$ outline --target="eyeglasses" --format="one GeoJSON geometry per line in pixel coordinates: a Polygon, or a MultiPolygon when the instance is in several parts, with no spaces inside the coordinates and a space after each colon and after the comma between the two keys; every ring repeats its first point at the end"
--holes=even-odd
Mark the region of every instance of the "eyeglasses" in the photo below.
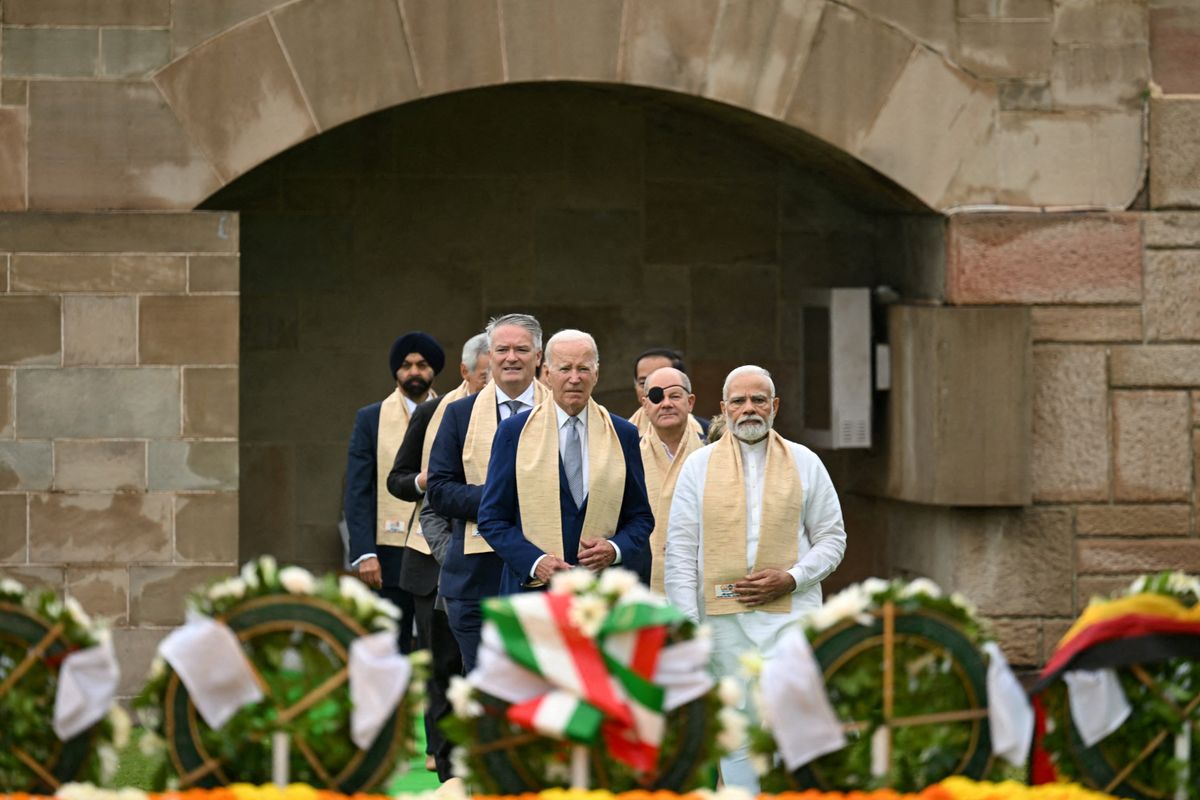
{"type": "Polygon", "coordinates": [[[657,405],[661,404],[668,397],[674,402],[679,402],[685,400],[689,394],[683,386],[676,385],[665,387],[654,387],[646,392],[646,397],[652,404],[657,405]],[[666,394],[666,390],[678,389],[669,395],[666,394]]]}
{"type": "Polygon", "coordinates": [[[763,394],[756,394],[749,397],[743,396],[734,396],[725,401],[725,405],[732,409],[739,409],[746,405],[748,402],[757,408],[764,409],[770,406],[774,398],[763,394]]]}

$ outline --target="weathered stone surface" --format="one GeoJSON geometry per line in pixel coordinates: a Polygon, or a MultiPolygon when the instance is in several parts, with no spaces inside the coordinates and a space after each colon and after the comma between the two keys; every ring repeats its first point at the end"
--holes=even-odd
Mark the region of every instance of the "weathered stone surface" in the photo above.
{"type": "Polygon", "coordinates": [[[110,440],[105,441],[59,440],[54,443],[54,490],[59,491],[128,491],[139,492],[146,490],[146,442],[110,440]]]}
{"type": "Polygon", "coordinates": [[[1180,387],[1200,386],[1200,345],[1158,345],[1138,346],[1130,345],[1114,347],[1111,352],[1111,382],[1113,386],[1180,387]]]}
{"type": "Polygon", "coordinates": [[[281,0],[172,0],[173,11],[171,24],[172,46],[175,57],[241,22],[281,5],[281,0]]]}
{"type": "MultiPolygon", "coordinates": [[[[1057,648],[1058,644],[1073,624],[1075,620],[1075,616],[1064,618],[1044,619],[1042,629],[1042,650],[1039,665],[1042,665],[1052,657],[1057,648]]],[[[1074,612],[1077,613],[1083,609],[1077,607],[1074,612]]]]}
{"type": "Polygon", "coordinates": [[[15,252],[34,253],[150,253],[161,252],[236,253],[238,249],[238,214],[229,212],[194,211],[183,213],[36,213],[0,214],[0,243],[15,252]]]}
{"type": "Polygon", "coordinates": [[[319,124],[325,129],[366,114],[401,103],[418,95],[418,88],[405,38],[398,5],[392,0],[360,0],[349,4],[341,0],[307,0],[283,8],[273,16],[277,31],[319,124]]]}
{"type": "Polygon", "coordinates": [[[35,292],[182,292],[186,285],[186,258],[182,256],[158,255],[53,255],[18,254],[12,256],[13,290],[35,292]]]}
{"type": "Polygon", "coordinates": [[[57,78],[90,76],[96,71],[99,36],[96,28],[52,28],[46,27],[18,28],[6,27],[3,31],[3,76],[53,77],[57,78]]]}
{"type": "Polygon", "coordinates": [[[14,405],[13,395],[14,391],[14,371],[9,369],[0,369],[0,438],[8,438],[12,436],[14,423],[13,417],[14,405]]]}
{"type": "Polygon", "coordinates": [[[1050,19],[1053,15],[1053,0],[957,0],[957,14],[961,17],[981,17],[1005,19],[1050,19]]]}
{"type": "Polygon", "coordinates": [[[135,566],[130,566],[130,623],[137,626],[158,625],[178,625],[184,621],[184,599],[190,591],[214,579],[230,576],[237,570],[234,566],[135,566]]]}
{"type": "Polygon", "coordinates": [[[952,303],[1065,303],[1135,302],[1141,299],[1142,265],[1142,244],[1140,223],[1136,215],[1099,213],[1083,215],[1063,214],[981,214],[960,214],[951,217],[948,232],[947,296],[952,303]]]}
{"type": "Polygon", "coordinates": [[[1145,245],[1150,248],[1200,248],[1200,213],[1180,211],[1163,211],[1146,214],[1143,219],[1145,245]]]}
{"type": "Polygon", "coordinates": [[[178,371],[174,369],[118,368],[68,368],[56,370],[25,370],[18,373],[16,383],[17,435],[24,438],[118,438],[178,436],[180,428],[180,392],[178,371]]]}
{"type": "MultiPolygon", "coordinates": [[[[0,108],[0,211],[11,211],[24,209],[26,205],[25,187],[26,181],[26,132],[28,115],[25,108],[7,108],[0,108]]],[[[11,82],[6,78],[0,85],[7,88],[11,82]]]]}
{"type": "Polygon", "coordinates": [[[976,147],[991,127],[997,98],[992,88],[949,66],[940,55],[919,48],[908,61],[862,143],[861,158],[925,201],[936,206],[945,193],[965,154],[976,147]]]}
{"type": "Polygon", "coordinates": [[[130,77],[147,75],[168,62],[171,54],[170,33],[168,29],[102,29],[100,35],[100,74],[107,77],[130,77]]]}
{"type": "Polygon", "coordinates": [[[1145,43],[1147,39],[1148,16],[1147,3],[1136,0],[1059,0],[1055,3],[1053,35],[1054,41],[1060,43],[1091,43],[1095,42],[1118,43],[1145,43]]]}
{"type": "Polygon", "coordinates": [[[3,7],[3,20],[5,24],[40,26],[120,25],[143,26],[168,25],[171,20],[171,0],[6,0],[3,7]]]}
{"type": "Polygon", "coordinates": [[[30,588],[45,588],[54,591],[61,591],[64,587],[64,569],[60,567],[28,566],[20,566],[10,565],[0,566],[0,576],[15,579],[30,588]]]}
{"type": "Polygon", "coordinates": [[[233,368],[185,368],[183,372],[183,435],[191,437],[236,437],[238,430],[238,370],[233,368]]]}
{"type": "Polygon", "coordinates": [[[242,25],[167,66],[154,77],[190,135],[204,150],[221,176],[228,181],[278,152],[317,133],[317,129],[269,21],[262,18],[242,25]]]}
{"type": "MultiPolygon", "coordinates": [[[[1193,474],[1196,478],[1197,483],[1200,484],[1200,428],[1193,432],[1193,451],[1194,455],[1193,474]]],[[[1194,513],[1195,527],[1193,532],[1200,528],[1200,491],[1196,495],[1194,513]]],[[[1198,426],[1200,426],[1200,415],[1193,414],[1193,422],[1198,426]]],[[[1196,406],[1196,402],[1193,398],[1193,408],[1195,411],[1196,406]]]]}
{"type": "Polygon", "coordinates": [[[500,0],[507,76],[510,81],[554,78],[611,81],[616,80],[623,5],[622,0],[500,0]]]}
{"type": "Polygon", "coordinates": [[[1001,647],[1010,665],[1019,666],[1031,666],[1039,664],[1040,654],[1041,623],[1038,619],[1026,618],[994,618],[989,621],[997,642],[1001,647]]]}
{"type": "Polygon", "coordinates": [[[297,482],[297,520],[301,523],[336,524],[342,509],[342,500],[340,488],[346,468],[341,464],[345,459],[344,448],[334,444],[303,444],[298,446],[295,453],[297,482]]]}
{"type": "Polygon", "coordinates": [[[163,561],[171,559],[171,494],[69,494],[31,495],[30,500],[30,559],[35,562],[52,563],[122,563],[144,561],[163,561]]]}
{"type": "Polygon", "coordinates": [[[1200,340],[1200,251],[1150,251],[1145,256],[1145,317],[1147,338],[1151,340],[1200,340]]]}
{"type": "Polygon", "coordinates": [[[439,0],[401,0],[401,10],[422,93],[426,95],[501,83],[504,79],[498,5],[494,3],[444,3],[439,0]]]}
{"type": "Polygon", "coordinates": [[[189,139],[170,108],[151,83],[115,81],[38,81],[30,84],[29,179],[29,206],[36,209],[191,208],[219,186],[218,178],[202,152],[189,139]],[[92,120],[94,124],[80,125],[80,119],[92,120]]]}
{"type": "Polygon", "coordinates": [[[116,626],[124,625],[127,620],[128,598],[128,572],[124,567],[106,568],[90,565],[86,567],[67,568],[66,573],[66,586],[68,595],[79,601],[87,613],[108,619],[116,626]]]}
{"type": "Polygon", "coordinates": [[[178,557],[191,561],[236,563],[238,559],[238,492],[220,492],[209,494],[193,494],[177,496],[175,510],[175,546],[178,557]]]}
{"type": "Polygon", "coordinates": [[[0,296],[0,364],[27,365],[45,364],[56,365],[60,363],[61,333],[59,297],[51,296],[0,296]]]}
{"type": "Polygon", "coordinates": [[[1061,577],[1071,573],[1071,515],[1067,510],[1048,508],[1029,508],[1022,511],[997,513],[986,525],[982,536],[965,537],[959,550],[958,578],[955,582],[985,613],[999,615],[1065,615],[1071,612],[1071,588],[1061,577]],[[1006,589],[1001,575],[1018,576],[1006,589]]]}
{"type": "Polygon", "coordinates": [[[1084,535],[1105,535],[1110,536],[1133,535],[1137,536],[1156,535],[1186,535],[1190,529],[1190,509],[1188,505],[1103,505],[1081,506],[1076,511],[1076,533],[1084,535]]]}
{"type": "Polygon", "coordinates": [[[26,562],[27,528],[27,495],[23,493],[17,494],[0,494],[0,562],[26,562]]]}
{"type": "Polygon", "coordinates": [[[137,360],[136,343],[137,330],[136,317],[136,299],[132,297],[68,296],[63,298],[63,365],[135,364],[137,360]]]}
{"type": "Polygon", "coordinates": [[[775,294],[778,290],[778,270],[773,265],[758,266],[694,267],[691,276],[691,301],[693,312],[700,319],[715,319],[727,313],[733,318],[743,318],[743,313],[759,320],[761,324],[736,337],[729,337],[727,331],[723,333],[715,326],[693,330],[690,342],[691,349],[707,358],[734,358],[748,351],[771,354],[775,348],[775,304],[762,304],[761,297],[775,294]]]}
{"type": "Polygon", "coordinates": [[[1024,206],[1077,206],[1128,207],[1140,190],[1143,180],[1143,114],[1139,109],[1116,112],[1079,110],[1052,114],[1033,112],[1002,112],[997,115],[997,127],[989,150],[996,157],[997,169],[995,177],[984,175],[985,185],[994,187],[990,202],[1024,206]],[[1105,169],[1094,169],[1097,163],[1105,164],[1105,169]]]}
{"type": "Polygon", "coordinates": [[[1200,94],[1200,76],[1194,66],[1200,62],[1200,21],[1190,0],[1158,0],[1149,7],[1150,50],[1154,80],[1168,94],[1200,94]]]}
{"type": "Polygon", "coordinates": [[[956,61],[973,74],[990,78],[1023,78],[1048,75],[1052,56],[1051,24],[1049,20],[1030,19],[976,18],[972,17],[959,19],[956,61]]]}
{"type": "Polygon", "coordinates": [[[270,552],[283,561],[295,558],[295,487],[297,478],[294,461],[294,448],[287,443],[260,443],[242,444],[240,448],[240,470],[242,474],[240,494],[247,499],[239,504],[239,557],[244,560],[256,554],[270,552]]]}
{"type": "Polygon", "coordinates": [[[188,292],[237,292],[240,287],[240,260],[238,256],[189,256],[188,261],[188,292]]]}
{"type": "MultiPolygon", "coordinates": [[[[942,52],[949,52],[956,37],[956,0],[924,0],[918,3],[897,3],[890,0],[849,0],[849,4],[872,16],[894,25],[906,31],[914,38],[942,52]]],[[[957,13],[962,13],[960,8],[957,13]]]]}
{"type": "Polygon", "coordinates": [[[1194,134],[1200,127],[1200,98],[1188,97],[1153,97],[1150,102],[1150,203],[1152,208],[1180,207],[1185,208],[1200,208],[1200,140],[1194,134]]]}
{"type": "Polygon", "coordinates": [[[1034,500],[1046,501],[1104,500],[1108,498],[1109,442],[1105,354],[1103,347],[1045,345],[1034,347],[1033,443],[1031,468],[1034,500]]]}
{"type": "Polygon", "coordinates": [[[1117,499],[1135,501],[1188,500],[1191,492],[1191,457],[1188,433],[1190,426],[1190,402],[1187,392],[1153,391],[1115,391],[1113,395],[1114,494],[1117,499]]]}
{"type": "Polygon", "coordinates": [[[710,67],[703,93],[709,97],[756,110],[769,116],[778,117],[783,115],[810,50],[825,5],[817,0],[779,0],[770,4],[753,0],[730,0],[723,7],[714,36],[710,67]]]}
{"type": "Polygon", "coordinates": [[[148,462],[149,490],[236,490],[238,485],[238,446],[236,442],[184,441],[153,441],[149,443],[148,462]]]}
{"type": "Polygon", "coordinates": [[[235,364],[238,360],[238,298],[223,296],[145,296],[140,299],[139,328],[139,345],[141,364],[235,364]]]}
{"type": "Polygon", "coordinates": [[[785,120],[852,153],[858,153],[860,142],[885,101],[914,47],[912,40],[896,30],[840,6],[829,5],[822,16],[812,47],[786,112],[785,120]],[[862,58],[846,59],[846,53],[860,53],[862,58]]]}
{"type": "Polygon", "coordinates": [[[51,443],[47,441],[0,441],[0,491],[33,491],[49,489],[52,479],[52,452],[51,443]]]}
{"type": "Polygon", "coordinates": [[[1200,570],[1200,540],[1175,538],[1162,540],[1146,539],[1081,539],[1077,541],[1077,567],[1079,573],[1116,573],[1132,575],[1170,570],[1193,572],[1200,570]]]}
{"type": "Polygon", "coordinates": [[[656,2],[652,0],[627,0],[622,38],[621,74],[624,79],[632,83],[656,86],[691,93],[697,92],[704,84],[713,36],[720,10],[720,0],[697,0],[685,5],[656,2]]]}
{"type": "Polygon", "coordinates": [[[645,217],[645,258],[650,263],[768,263],[776,259],[777,235],[776,215],[772,211],[777,201],[775,183],[764,181],[713,181],[709,182],[649,181],[646,186],[645,217]]]}
{"type": "Polygon", "coordinates": [[[0,85],[0,105],[7,106],[23,106],[27,105],[28,88],[28,82],[23,80],[5,79],[0,85]]]}
{"type": "Polygon", "coordinates": [[[998,87],[998,108],[1002,111],[1029,111],[1048,112],[1053,110],[1053,98],[1050,91],[1050,83],[1048,79],[1041,78],[1005,81],[998,87]]]}
{"type": "MultiPolygon", "coordinates": [[[[1200,390],[1191,392],[1192,408],[1192,417],[1193,425],[1200,427],[1200,390]]],[[[1196,475],[1200,475],[1199,471],[1196,475]]]]}
{"type": "Polygon", "coordinates": [[[118,698],[129,698],[138,695],[147,681],[151,666],[162,638],[171,631],[165,628],[137,627],[139,628],[117,628],[112,631],[114,649],[120,670],[120,679],[117,689],[118,698]]]}
{"type": "Polygon", "coordinates": [[[642,218],[634,211],[586,210],[552,210],[538,215],[535,224],[535,283],[538,299],[544,302],[561,302],[574,292],[574,288],[563,284],[558,277],[569,272],[580,280],[595,288],[594,300],[598,303],[631,300],[640,294],[640,279],[642,271],[642,218]]]}
{"type": "Polygon", "coordinates": [[[1055,47],[1054,52],[1050,85],[1055,105],[1059,107],[1098,107],[1107,108],[1123,106],[1140,109],[1149,78],[1149,56],[1146,43],[1120,45],[1063,45],[1055,47]]]}
{"type": "Polygon", "coordinates": [[[1136,306],[1122,307],[1104,307],[1098,306],[1076,307],[1036,306],[1031,309],[1032,333],[1034,341],[1087,342],[1142,341],[1142,309],[1136,306]]]}

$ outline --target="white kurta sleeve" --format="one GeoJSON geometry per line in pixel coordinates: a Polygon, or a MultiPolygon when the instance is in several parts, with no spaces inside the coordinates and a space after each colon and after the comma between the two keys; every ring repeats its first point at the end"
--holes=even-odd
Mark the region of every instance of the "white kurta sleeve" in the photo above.
{"type": "Polygon", "coordinates": [[[666,594],[670,602],[694,622],[699,623],[698,590],[700,582],[700,524],[702,513],[702,495],[705,470],[697,468],[703,460],[692,457],[684,464],[677,480],[670,510],[664,569],[664,581],[666,594]]]}
{"type": "Polygon", "coordinates": [[[802,526],[808,537],[811,547],[789,571],[796,583],[796,591],[804,591],[831,574],[842,561],[846,544],[846,534],[839,500],[827,470],[815,454],[805,450],[798,460],[805,494],[802,526]]]}

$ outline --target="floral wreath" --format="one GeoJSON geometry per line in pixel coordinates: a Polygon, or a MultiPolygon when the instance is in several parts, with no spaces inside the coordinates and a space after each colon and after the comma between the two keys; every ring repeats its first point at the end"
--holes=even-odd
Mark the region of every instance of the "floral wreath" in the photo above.
{"type": "Polygon", "coordinates": [[[1035,761],[1035,780],[1064,777],[1118,795],[1148,800],[1172,797],[1200,800],[1200,647],[1200,578],[1178,571],[1139,576],[1128,587],[1107,598],[1095,597],[1057,646],[1034,689],[1044,710],[1044,732],[1037,752],[1047,754],[1049,765],[1035,761]],[[1066,683],[1072,673],[1115,676],[1114,694],[1123,696],[1128,711],[1109,733],[1086,739],[1075,720],[1066,683]]]}
{"type": "Polygon", "coordinates": [[[748,673],[751,697],[763,725],[750,730],[750,756],[765,792],[784,792],[798,789],[918,791],[951,775],[962,774],[981,779],[992,767],[987,724],[986,663],[979,649],[989,640],[974,606],[959,593],[946,596],[934,582],[920,577],[910,582],[872,578],[842,590],[799,623],[812,648],[832,710],[844,731],[846,746],[824,748],[822,756],[791,772],[782,764],[772,724],[772,709],[765,705],[761,682],[763,661],[756,653],[743,658],[743,669],[748,673]],[[894,664],[891,679],[886,676],[884,661],[894,664]]]}
{"type": "Polygon", "coordinates": [[[50,711],[55,708],[62,666],[69,655],[110,643],[110,634],[106,627],[92,620],[74,597],[61,600],[53,591],[29,589],[13,579],[0,578],[0,719],[5,720],[0,729],[0,785],[11,790],[58,789],[60,783],[82,779],[106,783],[116,774],[117,750],[127,745],[131,726],[128,715],[114,703],[103,717],[82,732],[62,742],[54,729],[50,711]]]}
{"type": "Polygon", "coordinates": [[[745,738],[747,722],[737,708],[743,699],[736,681],[714,684],[706,669],[711,646],[707,628],[695,625],[626,570],[611,567],[597,576],[580,567],[555,575],[547,592],[492,598],[484,603],[485,625],[477,668],[466,678],[453,678],[448,694],[454,711],[442,724],[457,746],[451,755],[454,772],[479,792],[514,794],[582,783],[615,792],[642,789],[682,790],[694,788],[705,780],[718,757],[737,748],[745,738]]]}
{"type": "Polygon", "coordinates": [[[169,756],[155,782],[159,786],[212,787],[235,782],[268,783],[272,778],[272,733],[286,731],[292,744],[289,755],[290,780],[350,793],[365,790],[390,776],[397,762],[413,756],[412,724],[421,712],[430,655],[423,650],[408,657],[413,669],[409,685],[393,715],[368,749],[359,749],[351,736],[352,698],[346,677],[349,645],[370,633],[396,632],[399,610],[356,578],[329,574],[319,578],[298,566],[279,567],[270,555],[247,563],[238,576],[216,580],[187,597],[188,616],[202,615],[227,625],[236,633],[266,699],[243,706],[218,730],[211,729],[196,713],[176,672],[160,655],[154,658],[147,683],[134,702],[135,713],[146,729],[138,744],[149,757],[165,749],[169,756]]]}

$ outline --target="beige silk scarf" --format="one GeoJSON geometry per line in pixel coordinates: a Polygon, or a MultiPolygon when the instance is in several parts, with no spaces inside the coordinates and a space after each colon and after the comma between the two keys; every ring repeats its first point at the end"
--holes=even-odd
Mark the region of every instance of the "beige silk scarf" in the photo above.
{"type": "Polygon", "coordinates": [[[645,436],[652,428],[651,422],[643,407],[639,407],[627,420],[638,429],[639,436],[645,436]]]}
{"type": "Polygon", "coordinates": [[[688,455],[704,446],[701,440],[702,430],[696,419],[689,414],[686,428],[674,458],[668,457],[662,440],[653,427],[641,438],[640,447],[645,474],[647,493],[652,506],[655,522],[655,526],[650,538],[652,561],[651,588],[660,593],[664,592],[665,563],[665,552],[670,508],[676,482],[682,465],[688,455]]]}
{"type": "MultiPolygon", "coordinates": [[[[431,450],[446,409],[449,404],[470,394],[467,382],[465,381],[445,396],[431,417],[424,437],[420,470],[427,473],[431,450]]],[[[420,502],[412,504],[413,510],[409,525],[409,533],[404,546],[430,556],[431,551],[422,531],[420,521],[420,513],[424,505],[424,497],[420,502]]]]}
{"type": "Polygon", "coordinates": [[[770,568],[785,570],[791,568],[798,559],[798,532],[801,520],[803,493],[799,474],[786,441],[773,430],[769,432],[764,468],[762,510],[754,570],[749,570],[746,563],[747,509],[745,483],[741,451],[738,439],[729,433],[717,441],[707,467],[702,504],[705,610],[708,615],[739,613],[752,610],[787,614],[791,609],[791,596],[786,594],[764,605],[749,608],[732,597],[724,597],[723,587],[741,580],[750,572],[770,568]]]}
{"type": "MultiPolygon", "coordinates": [[[[556,402],[550,397],[534,408],[526,422],[518,442],[516,461],[517,489],[521,514],[521,527],[526,538],[546,553],[564,558],[560,504],[559,452],[559,428],[556,402]]],[[[590,398],[587,407],[588,465],[589,469],[587,503],[580,541],[612,537],[616,530],[624,493],[626,466],[623,452],[609,412],[590,398]]]]}
{"type": "MultiPolygon", "coordinates": [[[[414,504],[400,500],[391,495],[387,488],[387,478],[408,427],[410,413],[398,386],[383,402],[381,406],[377,439],[376,467],[377,479],[377,508],[376,543],[385,546],[403,547],[406,543],[408,524],[412,517],[414,504]]],[[[436,393],[430,390],[428,398],[436,397],[436,393]]]]}
{"type": "MultiPolygon", "coordinates": [[[[482,389],[474,404],[465,437],[462,458],[465,479],[468,484],[483,485],[486,481],[492,445],[498,427],[496,386],[494,380],[482,389]]],[[[468,555],[491,552],[492,548],[479,533],[476,521],[467,520],[464,535],[464,553],[468,555]]],[[[534,380],[534,407],[548,398],[548,391],[542,382],[534,380]]]]}

